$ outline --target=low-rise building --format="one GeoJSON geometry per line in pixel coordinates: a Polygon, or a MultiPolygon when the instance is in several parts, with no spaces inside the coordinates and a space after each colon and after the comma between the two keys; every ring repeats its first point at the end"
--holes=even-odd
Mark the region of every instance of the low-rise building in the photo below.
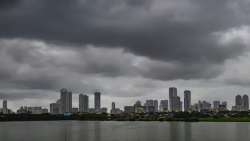
{"type": "Polygon", "coordinates": [[[124,109],[124,113],[134,113],[135,111],[135,110],[134,106],[125,106],[124,109]]]}

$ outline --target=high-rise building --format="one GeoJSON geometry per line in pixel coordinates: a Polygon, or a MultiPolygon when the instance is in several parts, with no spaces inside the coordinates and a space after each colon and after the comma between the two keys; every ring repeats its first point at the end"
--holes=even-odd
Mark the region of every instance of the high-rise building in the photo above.
{"type": "Polygon", "coordinates": [[[135,113],[145,113],[146,107],[144,106],[142,106],[141,101],[140,102],[139,100],[135,102],[134,107],[135,113]]]}
{"type": "Polygon", "coordinates": [[[158,112],[158,100],[154,100],[153,104],[154,108],[154,112],[158,112]]]}
{"type": "Polygon", "coordinates": [[[113,111],[115,108],[115,102],[112,102],[112,106],[111,104],[113,111]]]}
{"type": "Polygon", "coordinates": [[[7,101],[8,100],[3,100],[3,114],[8,114],[7,101]]]}
{"type": "Polygon", "coordinates": [[[184,111],[189,111],[191,107],[191,91],[189,90],[185,90],[184,93],[184,111]]]}
{"type": "Polygon", "coordinates": [[[182,111],[182,101],[181,101],[179,96],[177,96],[177,88],[173,87],[170,87],[169,90],[169,97],[170,111],[173,112],[178,112],[182,111]]]}
{"type": "Polygon", "coordinates": [[[79,94],[79,111],[80,113],[87,112],[88,112],[89,106],[89,97],[87,95],[79,94]]]}
{"type": "Polygon", "coordinates": [[[145,104],[143,105],[146,106],[154,106],[154,100],[150,99],[151,100],[146,100],[145,104]]]}
{"type": "Polygon", "coordinates": [[[147,113],[154,113],[155,111],[154,100],[150,99],[151,100],[146,100],[146,103],[144,105],[146,114],[147,113]]]}
{"type": "Polygon", "coordinates": [[[211,109],[211,103],[210,103],[206,101],[199,101],[198,104],[198,108],[200,112],[203,111],[210,111],[211,109]]]}
{"type": "Polygon", "coordinates": [[[235,98],[235,106],[234,110],[237,111],[242,111],[243,109],[242,102],[243,104],[241,95],[237,95],[235,98]]]}
{"type": "Polygon", "coordinates": [[[94,95],[94,104],[96,112],[100,112],[101,108],[101,93],[99,92],[95,92],[94,95]]]}
{"type": "Polygon", "coordinates": [[[241,106],[242,104],[242,99],[241,95],[237,95],[235,98],[235,105],[237,106],[241,106]]]}
{"type": "Polygon", "coordinates": [[[116,111],[115,102],[112,102],[111,107],[111,112],[109,113],[113,114],[116,114],[116,111]]]}
{"type": "Polygon", "coordinates": [[[232,111],[248,111],[249,109],[249,100],[248,95],[242,95],[244,96],[238,95],[235,97],[235,106],[232,107],[232,111]]]}
{"type": "Polygon", "coordinates": [[[249,99],[248,95],[243,95],[242,100],[242,107],[244,111],[248,111],[249,109],[249,99]]]}
{"type": "Polygon", "coordinates": [[[151,113],[158,112],[158,100],[154,100],[150,99],[151,100],[146,100],[146,103],[144,105],[146,114],[147,113],[151,113]]]}
{"type": "Polygon", "coordinates": [[[137,100],[134,105],[136,107],[141,107],[142,106],[141,101],[137,100]]]}
{"type": "Polygon", "coordinates": [[[168,110],[168,100],[161,100],[160,103],[160,111],[163,112],[167,112],[168,110]]]}
{"type": "Polygon", "coordinates": [[[50,113],[53,114],[59,114],[60,112],[60,104],[58,103],[51,103],[50,106],[50,113]]]}
{"type": "Polygon", "coordinates": [[[181,101],[179,96],[178,95],[175,99],[175,103],[174,101],[175,105],[174,106],[174,111],[177,112],[183,111],[182,110],[182,101],[181,101]]]}
{"type": "Polygon", "coordinates": [[[68,90],[64,88],[62,89],[61,90],[60,105],[61,108],[60,113],[71,113],[72,111],[72,92],[68,91],[68,90]]]}
{"type": "Polygon", "coordinates": [[[228,102],[224,101],[219,105],[219,110],[217,111],[227,111],[228,110],[227,107],[227,103],[228,102]]]}
{"type": "Polygon", "coordinates": [[[177,88],[173,87],[170,87],[169,90],[169,103],[170,107],[169,105],[170,111],[175,111],[176,109],[175,105],[176,105],[175,101],[176,103],[177,92],[177,88]]]}
{"type": "Polygon", "coordinates": [[[213,101],[213,110],[215,111],[219,111],[220,103],[220,101],[216,100],[218,101],[213,101]]]}
{"type": "Polygon", "coordinates": [[[179,103],[179,112],[183,111],[183,107],[182,109],[183,105],[183,102],[181,100],[179,103]]]}

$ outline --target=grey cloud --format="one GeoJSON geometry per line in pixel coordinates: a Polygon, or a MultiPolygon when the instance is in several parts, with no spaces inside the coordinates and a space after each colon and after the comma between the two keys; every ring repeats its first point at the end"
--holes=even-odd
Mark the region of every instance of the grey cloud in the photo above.
{"type": "Polygon", "coordinates": [[[0,10],[3,9],[11,8],[16,5],[18,5],[19,1],[20,0],[0,0],[0,10]]]}
{"type": "Polygon", "coordinates": [[[99,46],[115,47],[119,46],[124,48],[130,52],[151,58],[164,61],[176,61],[187,65],[196,64],[201,68],[207,68],[203,64],[222,64],[226,59],[236,57],[244,51],[244,47],[235,45],[222,48],[217,44],[217,40],[210,34],[217,31],[223,30],[249,22],[245,16],[249,14],[247,10],[241,10],[242,5],[250,5],[247,1],[241,0],[237,2],[230,0],[223,0],[219,2],[215,0],[208,1],[206,0],[193,0],[187,1],[177,0],[152,0],[154,1],[130,0],[98,0],[54,1],[43,0],[45,1],[24,1],[17,5],[15,9],[6,10],[0,16],[9,18],[1,18],[2,27],[0,36],[5,37],[13,37],[34,38],[51,41],[78,44],[85,43],[93,44],[99,46]]]}
{"type": "MultiPolygon", "coordinates": [[[[137,75],[136,68],[132,66],[133,60],[137,58],[134,54],[125,53],[121,48],[116,49],[98,48],[90,45],[86,45],[87,47],[83,48],[61,47],[39,41],[33,41],[17,39],[13,40],[0,40],[0,60],[1,69],[0,67],[1,88],[11,88],[13,87],[23,89],[48,89],[52,90],[64,87],[75,89],[79,89],[85,86],[84,83],[93,89],[95,85],[94,82],[89,84],[88,81],[89,77],[97,78],[101,76],[108,77],[128,76],[137,75]]],[[[96,85],[95,89],[98,88],[96,85]]]]}
{"type": "Polygon", "coordinates": [[[35,40],[34,41],[18,39],[12,40],[1,40],[0,42],[0,67],[1,65],[0,72],[8,75],[8,77],[0,76],[0,97],[6,98],[11,100],[15,100],[29,98],[44,98],[49,95],[55,96],[55,91],[63,87],[69,88],[71,90],[75,93],[85,92],[88,93],[93,93],[94,90],[99,89],[105,94],[122,97],[133,96],[138,96],[145,95],[153,91],[160,86],[150,79],[140,77],[139,66],[136,65],[138,59],[145,61],[145,58],[133,55],[134,54],[126,53],[122,48],[112,49],[104,48],[88,45],[84,48],[62,47],[35,40]]]}
{"type": "MultiPolygon", "coordinates": [[[[9,91],[1,90],[1,96],[19,99],[23,97],[33,97],[32,92],[25,94],[21,91],[41,90],[45,92],[59,89],[63,87],[70,88],[75,92],[86,91],[90,92],[99,88],[109,95],[126,96],[142,96],[156,92],[159,88],[162,94],[166,86],[162,84],[172,80],[192,81],[196,79],[215,79],[226,71],[231,69],[224,66],[225,62],[243,55],[249,45],[244,44],[239,40],[233,40],[227,44],[221,44],[221,38],[216,35],[221,32],[220,36],[224,36],[224,31],[244,25],[249,25],[249,10],[250,4],[248,0],[176,0],[76,0],[72,1],[66,0],[22,0],[0,0],[0,88],[19,89],[20,95],[14,91],[12,96],[9,91]]],[[[231,84],[249,84],[244,80],[245,75],[240,78],[232,78],[228,76],[235,73],[230,73],[221,78],[231,84]]],[[[39,92],[34,92],[35,95],[41,96],[39,92]]]]}
{"type": "Polygon", "coordinates": [[[16,39],[12,40],[2,39],[0,42],[0,66],[1,64],[0,73],[1,79],[4,84],[2,88],[7,87],[6,84],[12,87],[13,86],[24,89],[58,89],[62,87],[71,87],[77,89],[84,87],[84,84],[92,89],[100,87],[94,84],[95,78],[99,78],[108,77],[112,78],[119,77],[128,77],[126,78],[140,77],[148,79],[164,80],[187,79],[200,79],[201,75],[204,78],[212,78],[223,70],[223,67],[219,65],[207,63],[207,64],[194,64],[192,65],[179,62],[168,62],[155,60],[145,57],[126,52],[124,49],[117,47],[115,50],[114,48],[98,47],[91,45],[85,45],[82,48],[78,47],[67,46],[62,47],[57,45],[35,40],[31,41],[30,40],[16,39]],[[88,79],[92,79],[93,83],[88,83],[88,79]],[[202,68],[199,66],[205,66],[202,68]]]}

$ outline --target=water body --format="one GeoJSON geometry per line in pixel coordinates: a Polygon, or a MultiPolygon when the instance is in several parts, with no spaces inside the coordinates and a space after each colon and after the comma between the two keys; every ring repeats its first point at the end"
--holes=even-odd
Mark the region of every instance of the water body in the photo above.
{"type": "Polygon", "coordinates": [[[250,123],[223,123],[201,122],[190,123],[180,122],[135,122],[97,121],[41,121],[37,122],[0,122],[0,141],[250,141],[250,123]]]}

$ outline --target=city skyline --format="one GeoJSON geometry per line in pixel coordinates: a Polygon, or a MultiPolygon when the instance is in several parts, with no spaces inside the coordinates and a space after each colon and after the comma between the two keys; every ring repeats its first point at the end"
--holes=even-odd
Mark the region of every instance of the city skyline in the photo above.
{"type": "Polygon", "coordinates": [[[90,94],[96,89],[100,89],[103,93],[103,104],[109,106],[113,99],[122,101],[115,106],[130,105],[138,99],[164,99],[169,87],[173,86],[183,91],[191,88],[193,95],[192,100],[206,99],[208,101],[215,99],[227,99],[228,105],[233,106],[235,94],[250,94],[250,61],[250,37],[249,2],[245,0],[232,1],[228,0],[218,2],[205,0],[193,1],[157,0],[84,0],[68,1],[62,0],[60,4],[47,0],[30,2],[18,0],[2,0],[0,4],[1,17],[0,36],[0,98],[9,100],[9,106],[16,110],[23,103],[30,105],[40,105],[45,106],[58,96],[57,91],[61,88],[69,88],[73,93],[73,107],[78,106],[78,97],[74,94],[85,93],[90,94]]]}
{"type": "Polygon", "coordinates": [[[0,0],[0,141],[18,141],[22,139],[26,141],[109,141],[165,141],[185,141],[250,140],[250,107],[249,103],[250,87],[250,0],[0,0]]]}
{"type": "MultiPolygon", "coordinates": [[[[39,111],[44,112],[48,111],[52,114],[75,113],[85,113],[83,112],[97,113],[110,111],[110,113],[121,113],[123,109],[126,114],[126,111],[132,112],[131,106],[134,106],[134,110],[138,112],[142,110],[147,113],[152,112],[181,112],[201,111],[205,110],[222,111],[232,110],[233,111],[249,111],[249,97],[245,94],[241,96],[239,94],[235,96],[235,102],[232,107],[228,107],[228,103],[224,98],[222,101],[217,99],[212,101],[202,100],[197,101],[192,103],[192,94],[191,90],[187,90],[187,89],[183,91],[183,98],[182,100],[178,94],[178,88],[174,87],[169,87],[169,95],[168,99],[146,99],[144,104],[142,100],[137,100],[134,104],[130,105],[123,105],[123,108],[116,107],[116,103],[119,103],[119,101],[112,101],[110,109],[102,105],[101,104],[101,99],[102,95],[100,91],[96,91],[93,93],[94,97],[93,101],[94,105],[93,108],[89,107],[90,102],[89,99],[89,95],[83,94],[82,93],[78,94],[78,107],[72,107],[72,92],[63,87],[60,91],[60,98],[54,102],[49,104],[49,109],[42,109],[42,106],[31,106],[23,105],[16,111],[22,114],[21,110],[24,112],[29,109],[34,111],[39,113],[39,111]],[[22,109],[27,107],[28,109],[22,109]],[[140,108],[137,111],[136,108],[140,108]]],[[[3,100],[2,112],[6,114],[9,110],[13,110],[7,107],[7,100],[3,100]]]]}

